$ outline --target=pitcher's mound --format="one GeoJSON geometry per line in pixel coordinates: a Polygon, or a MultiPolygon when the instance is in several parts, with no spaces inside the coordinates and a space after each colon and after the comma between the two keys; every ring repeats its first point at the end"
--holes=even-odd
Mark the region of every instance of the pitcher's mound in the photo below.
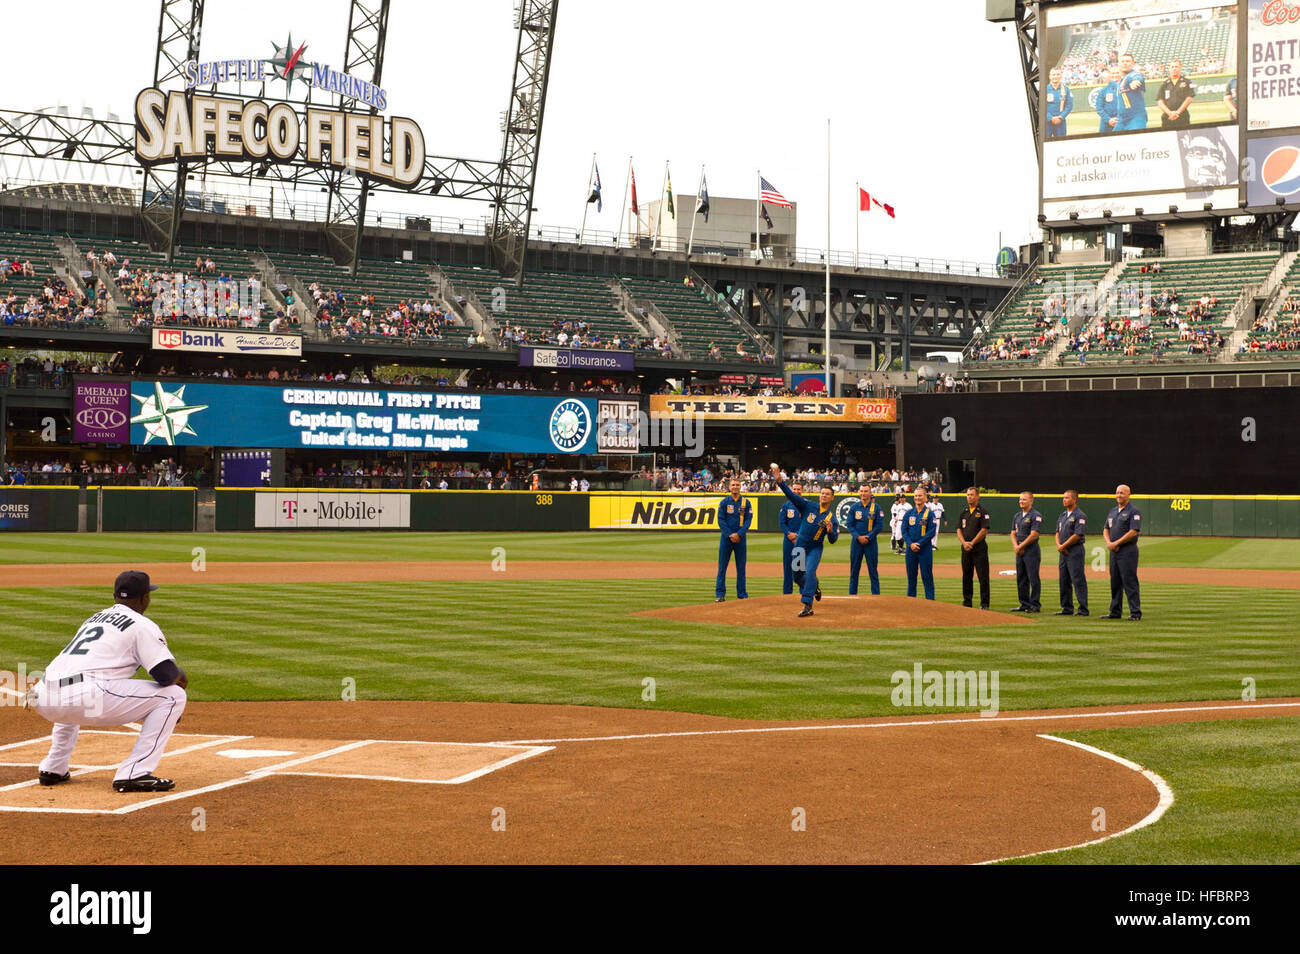
{"type": "Polygon", "coordinates": [[[979,610],[953,604],[892,595],[827,596],[814,604],[814,615],[807,618],[796,618],[802,607],[797,596],[778,595],[741,600],[730,598],[725,602],[665,608],[640,612],[633,615],[697,623],[754,627],[792,627],[862,630],[866,629],[997,626],[1029,622],[1025,616],[979,610]]]}

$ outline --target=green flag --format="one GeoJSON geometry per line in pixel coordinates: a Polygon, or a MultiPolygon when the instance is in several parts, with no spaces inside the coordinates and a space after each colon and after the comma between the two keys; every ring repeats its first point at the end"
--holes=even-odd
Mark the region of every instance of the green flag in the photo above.
{"type": "Polygon", "coordinates": [[[667,186],[666,190],[667,194],[667,209],[671,217],[675,218],[675,213],[671,183],[671,177],[669,172],[667,175],[667,186]]]}

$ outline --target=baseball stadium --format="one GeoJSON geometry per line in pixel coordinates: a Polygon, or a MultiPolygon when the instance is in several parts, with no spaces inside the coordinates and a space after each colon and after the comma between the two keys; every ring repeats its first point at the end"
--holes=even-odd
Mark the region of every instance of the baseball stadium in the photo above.
{"type": "MultiPolygon", "coordinates": [[[[543,225],[537,184],[546,153],[590,133],[544,109],[567,23],[558,0],[516,0],[496,59],[467,54],[466,78],[510,89],[486,159],[422,91],[395,86],[389,46],[416,27],[417,4],[336,0],[307,33],[273,13],[244,33],[221,32],[222,2],[155,0],[141,23],[154,56],[115,65],[138,81],[126,117],[64,107],[0,109],[0,814],[9,829],[0,862],[86,865],[153,864],[162,831],[186,864],[760,864],[1243,865],[1299,862],[1300,640],[1300,85],[1300,7],[1287,0],[993,0],[961,26],[1017,50],[1029,129],[1014,84],[999,92],[1037,166],[1037,219],[983,261],[831,249],[830,229],[779,190],[783,146],[754,135],[761,173],[734,185],[704,171],[678,194],[656,167],[591,160],[580,224],[543,225]]],[[[853,214],[883,222],[922,212],[888,204],[863,180],[853,214]]],[[[806,148],[869,172],[815,127],[806,148]]]]}

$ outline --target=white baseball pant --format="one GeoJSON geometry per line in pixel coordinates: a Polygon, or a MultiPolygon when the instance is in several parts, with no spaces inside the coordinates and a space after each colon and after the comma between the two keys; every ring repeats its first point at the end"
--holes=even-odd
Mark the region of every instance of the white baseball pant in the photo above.
{"type": "Polygon", "coordinates": [[[101,680],[85,677],[82,682],[60,688],[57,680],[46,680],[37,684],[33,696],[33,709],[54,725],[50,750],[38,770],[63,776],[68,770],[81,726],[116,726],[138,721],[143,728],[128,758],[118,768],[114,780],[132,779],[153,773],[160,761],[168,741],[185,708],[187,694],[179,685],[163,686],[151,681],[133,679],[101,680]]]}

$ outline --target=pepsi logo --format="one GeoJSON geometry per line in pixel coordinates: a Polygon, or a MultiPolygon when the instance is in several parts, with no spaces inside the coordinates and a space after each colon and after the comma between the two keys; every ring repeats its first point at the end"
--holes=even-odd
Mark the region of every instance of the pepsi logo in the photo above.
{"type": "Polygon", "coordinates": [[[1289,196],[1300,192],[1300,147],[1293,145],[1284,145],[1273,150],[1263,161],[1260,171],[1260,179],[1268,190],[1277,196],[1289,196]]]}

